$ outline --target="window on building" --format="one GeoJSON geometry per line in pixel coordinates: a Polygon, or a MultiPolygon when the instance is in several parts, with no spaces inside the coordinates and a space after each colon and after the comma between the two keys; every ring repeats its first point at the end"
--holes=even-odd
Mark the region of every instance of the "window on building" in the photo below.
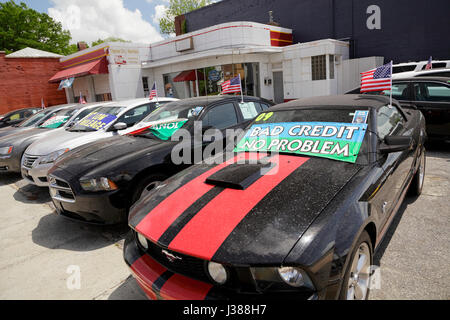
{"type": "Polygon", "coordinates": [[[143,88],[145,96],[149,96],[150,91],[149,90],[148,77],[143,77],[142,80],[143,84],[143,88]]]}
{"type": "Polygon", "coordinates": [[[330,73],[330,77],[328,78],[333,79],[335,78],[335,56],[333,55],[329,55],[329,63],[330,73]]]}
{"type": "Polygon", "coordinates": [[[106,93],[104,94],[96,94],[96,102],[111,101],[112,101],[112,97],[111,93],[106,93]]]}
{"type": "Polygon", "coordinates": [[[187,70],[163,75],[165,92],[165,96],[183,99],[191,97],[200,96],[218,95],[221,91],[221,84],[224,82],[240,75],[242,80],[242,87],[244,95],[255,96],[260,96],[259,69],[259,63],[237,63],[239,64],[220,65],[197,69],[198,80],[192,79],[189,81],[180,81],[179,76],[191,70],[187,70]]]}
{"type": "Polygon", "coordinates": [[[313,81],[320,80],[325,80],[326,78],[326,55],[323,55],[319,56],[314,56],[310,59],[312,59],[312,79],[313,81]]]}

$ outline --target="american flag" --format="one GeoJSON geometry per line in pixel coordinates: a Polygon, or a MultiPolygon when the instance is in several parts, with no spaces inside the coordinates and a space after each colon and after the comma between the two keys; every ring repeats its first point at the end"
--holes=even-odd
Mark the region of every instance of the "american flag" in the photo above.
{"type": "Polygon", "coordinates": [[[151,99],[149,100],[152,100],[157,97],[157,93],[156,82],[155,82],[151,90],[149,98],[151,99]]]}
{"type": "Polygon", "coordinates": [[[378,91],[391,90],[392,84],[392,61],[390,63],[363,73],[361,73],[362,77],[361,84],[361,92],[369,92],[378,91]]]}
{"type": "Polygon", "coordinates": [[[425,70],[431,70],[432,68],[432,58],[431,55],[426,66],[425,70]]]}
{"type": "Polygon", "coordinates": [[[241,79],[240,74],[239,76],[225,82],[221,85],[222,87],[222,94],[226,94],[239,92],[243,91],[241,89],[241,79]]]}

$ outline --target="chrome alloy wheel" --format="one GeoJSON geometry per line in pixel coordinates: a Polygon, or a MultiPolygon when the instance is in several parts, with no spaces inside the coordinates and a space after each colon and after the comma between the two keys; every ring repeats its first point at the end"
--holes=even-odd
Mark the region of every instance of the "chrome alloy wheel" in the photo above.
{"type": "Polygon", "coordinates": [[[356,253],[351,267],[351,271],[347,285],[347,300],[365,300],[367,296],[369,288],[370,281],[371,263],[371,253],[368,244],[364,242],[361,244],[356,253]]]}

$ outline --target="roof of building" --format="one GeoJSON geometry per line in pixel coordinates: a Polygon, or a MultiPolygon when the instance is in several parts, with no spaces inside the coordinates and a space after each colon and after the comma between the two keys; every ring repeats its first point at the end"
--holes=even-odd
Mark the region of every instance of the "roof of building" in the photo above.
{"type": "Polygon", "coordinates": [[[28,47],[10,54],[5,57],[9,58],[60,58],[63,56],[57,54],[28,47]]]}

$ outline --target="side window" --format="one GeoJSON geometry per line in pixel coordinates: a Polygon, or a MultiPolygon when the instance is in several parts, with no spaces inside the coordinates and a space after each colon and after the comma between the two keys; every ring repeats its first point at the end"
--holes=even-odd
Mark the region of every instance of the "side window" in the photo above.
{"type": "Polygon", "coordinates": [[[262,108],[262,111],[265,111],[269,109],[271,107],[269,105],[262,103],[260,104],[262,108]]]}
{"type": "Polygon", "coordinates": [[[203,126],[211,126],[218,129],[225,129],[232,126],[238,124],[238,120],[235,109],[233,103],[230,103],[218,106],[217,106],[207,112],[207,113],[203,120],[203,126]]]}
{"type": "Polygon", "coordinates": [[[442,102],[450,102],[450,88],[442,84],[436,83],[418,83],[414,84],[414,88],[416,99],[414,100],[419,101],[442,102]]]}
{"type": "Polygon", "coordinates": [[[259,104],[260,103],[251,102],[247,102],[249,103],[239,103],[239,107],[243,116],[244,120],[250,120],[256,118],[259,113],[261,112],[261,108],[259,104]]]}
{"type": "Polygon", "coordinates": [[[392,135],[398,133],[403,129],[404,121],[403,117],[396,107],[383,106],[379,110],[377,116],[377,129],[379,138],[382,140],[387,136],[392,135]]]}
{"type": "Polygon", "coordinates": [[[138,122],[140,121],[148,115],[152,109],[149,104],[144,105],[140,106],[128,111],[120,117],[117,121],[118,122],[126,123],[128,127],[130,127],[134,125],[138,122]]]}
{"type": "MultiPolygon", "coordinates": [[[[399,100],[410,100],[410,91],[409,84],[407,83],[397,83],[392,85],[392,95],[394,99],[399,100]]],[[[390,96],[391,90],[387,90],[382,93],[386,96],[390,96]]]]}

